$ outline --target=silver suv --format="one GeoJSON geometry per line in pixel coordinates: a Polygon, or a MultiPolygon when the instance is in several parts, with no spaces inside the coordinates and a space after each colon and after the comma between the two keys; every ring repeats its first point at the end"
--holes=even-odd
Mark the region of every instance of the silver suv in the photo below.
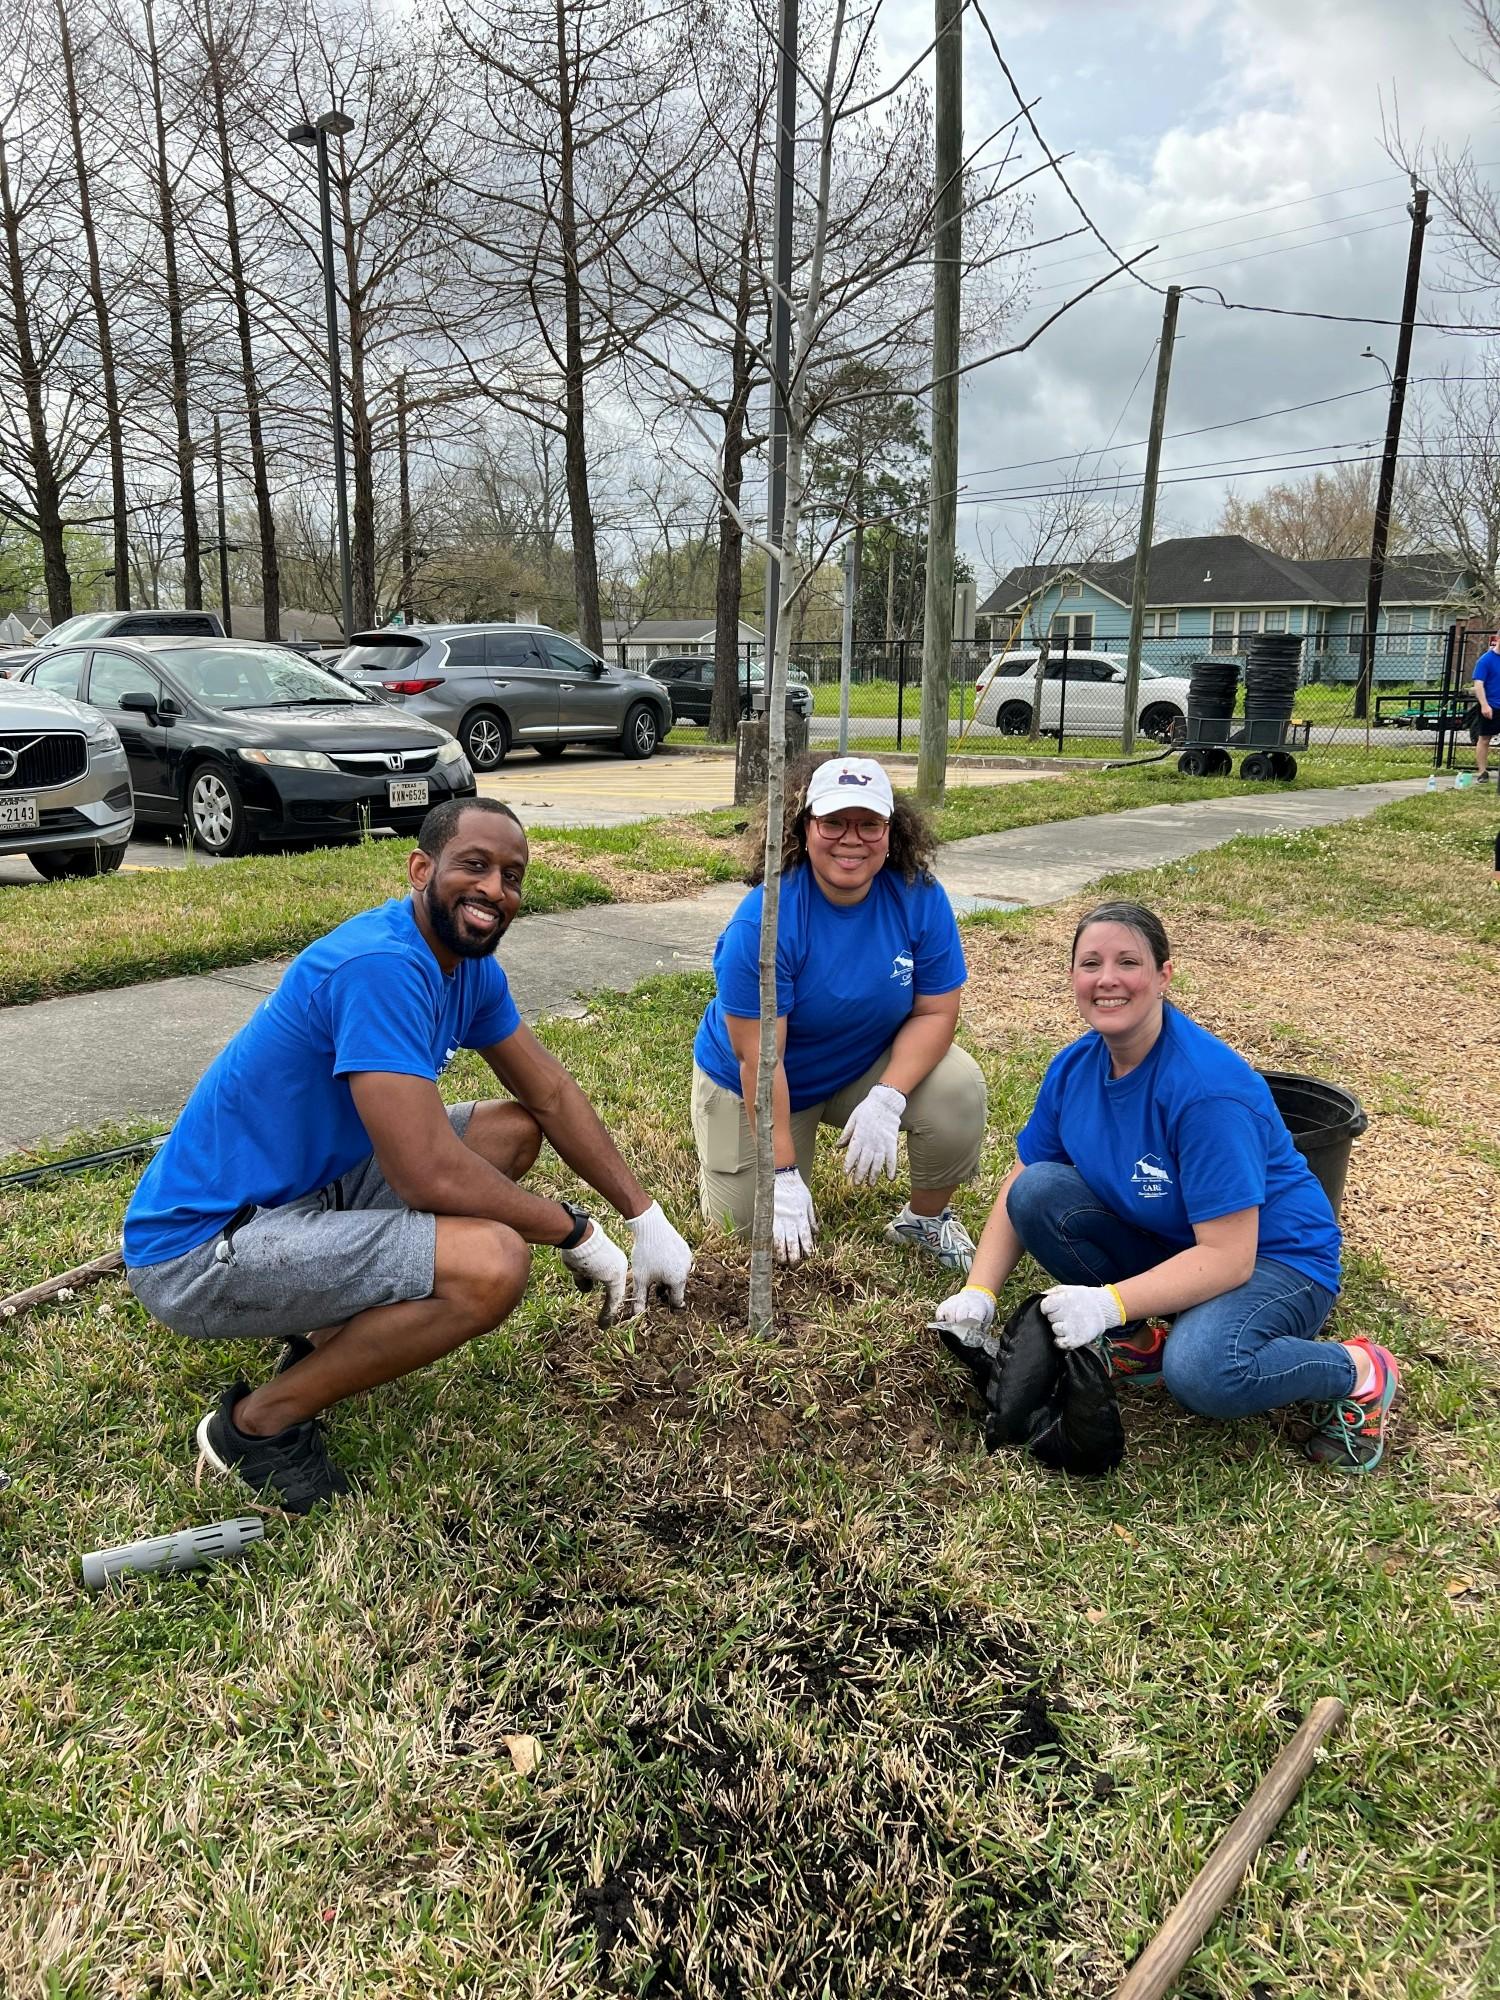
{"type": "Polygon", "coordinates": [[[396,626],[357,634],[335,663],[338,674],[384,693],[458,737],[476,774],[495,770],[513,747],[530,746],[544,757],[558,757],[571,742],[619,749],[627,758],[650,758],[672,725],[671,701],[665,689],[646,676],[614,668],[572,640],[536,624],[396,626]]]}
{"type": "Polygon", "coordinates": [[[25,853],[38,872],[48,878],[109,873],[119,868],[134,824],[134,804],[125,753],[117,730],[99,711],[40,688],[0,680],[0,854],[25,853]]]}

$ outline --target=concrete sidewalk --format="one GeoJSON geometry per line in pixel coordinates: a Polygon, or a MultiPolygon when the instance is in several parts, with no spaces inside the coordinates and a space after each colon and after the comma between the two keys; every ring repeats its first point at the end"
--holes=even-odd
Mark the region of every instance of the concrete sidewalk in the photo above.
{"type": "MultiPolygon", "coordinates": [[[[172,1119],[202,1070],[278,981],[283,961],[266,961],[212,973],[0,1010],[0,1153],[118,1121],[172,1119]]],[[[1423,790],[1423,780],[1147,807],[980,836],[944,846],[937,871],[960,912],[1063,901],[1105,874],[1168,863],[1244,834],[1263,834],[1319,826],[1365,816],[1385,803],[1423,790]]],[[[719,933],[745,891],[727,883],[688,898],[657,904],[617,904],[517,920],[500,953],[523,1016],[530,1021],[569,1010],[592,991],[624,990],[657,973],[707,969],[719,933]]]]}

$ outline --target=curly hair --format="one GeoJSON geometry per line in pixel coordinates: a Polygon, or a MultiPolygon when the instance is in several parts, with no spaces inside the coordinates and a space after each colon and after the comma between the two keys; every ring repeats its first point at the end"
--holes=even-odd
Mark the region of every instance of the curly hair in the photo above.
{"type": "MultiPolygon", "coordinates": [[[[886,864],[896,869],[909,882],[931,875],[938,842],[927,819],[916,805],[897,793],[890,821],[886,864]]],[[[788,767],[786,776],[781,864],[783,876],[807,861],[807,826],[806,795],[814,770],[830,759],[825,755],[807,755],[788,767]]],[[[746,882],[753,887],[763,881],[767,815],[767,804],[762,800],[746,831],[746,882]]]]}

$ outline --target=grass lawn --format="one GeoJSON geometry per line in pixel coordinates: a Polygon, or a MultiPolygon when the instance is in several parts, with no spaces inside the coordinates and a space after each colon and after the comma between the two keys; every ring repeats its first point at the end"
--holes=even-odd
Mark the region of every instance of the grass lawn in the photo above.
{"type": "MultiPolygon", "coordinates": [[[[344,918],[405,889],[405,843],[379,839],[346,847],[252,857],[196,868],[0,888],[0,1006],[232,965],[296,951],[344,918]]],[[[524,909],[536,914],[608,901],[659,900],[741,875],[743,810],[728,810],[607,828],[533,827],[524,909]]],[[[1237,779],[1185,779],[1172,759],[1124,770],[1079,772],[1044,783],[964,787],[957,769],[936,825],[943,840],[1142,806],[1244,794],[1237,779]]],[[[1404,751],[1370,759],[1351,751],[1318,751],[1303,758],[1293,789],[1411,777],[1430,767],[1404,751]]]]}
{"type": "MultiPolygon", "coordinates": [[[[329,1433],[358,1493],[311,1521],[272,1520],[244,1563],[85,1596],[77,1552],[246,1510],[242,1488],[193,1485],[191,1427],[245,1353],[166,1335],[115,1281],[0,1325],[0,1747],[0,1989],[32,2000],[605,1996],[1104,2000],[1312,1701],[1339,1692],[1352,1715],[1176,1990],[1185,2000],[1476,1999],[1500,1980],[1493,1859],[1500,1435],[1493,1236],[1475,1265],[1476,1219],[1500,1212],[1500,1169],[1482,1077],[1500,943],[1487,826],[1459,798],[1419,798],[1365,823],[1231,846],[1139,879],[1173,930],[1186,1005],[1257,1060],[1343,1078],[1377,1114],[1351,1169],[1349,1281],[1339,1331],[1371,1330],[1400,1352],[1406,1387],[1386,1465],[1357,1482],[1303,1464],[1286,1421],[1205,1424],[1151,1392],[1128,1399],[1126,1464],[1101,1484],[1069,1483],[1009,1454],[987,1458],[960,1383],[922,1328],[945,1284],[881,1242],[894,1195],[846,1191],[825,1141],[814,1185],[824,1235],[810,1265],[779,1277],[775,1338],[746,1337],[743,1252],[697,1225],[685,1107],[702,977],[666,979],[546,1029],[654,1190],[700,1245],[689,1311],[599,1331],[547,1252],[513,1321],[435,1368],[336,1412],[329,1433]]],[[[966,1030],[991,1086],[991,1187],[1052,1048],[1068,1033],[1060,910],[971,924],[966,1030]]],[[[133,1178],[124,1171],[0,1194],[0,1295],[109,1246],[133,1178]]],[[[467,1057],[444,1080],[455,1097],[483,1086],[467,1057]]],[[[570,1181],[549,1153],[535,1178],[560,1192],[570,1181]]]]}

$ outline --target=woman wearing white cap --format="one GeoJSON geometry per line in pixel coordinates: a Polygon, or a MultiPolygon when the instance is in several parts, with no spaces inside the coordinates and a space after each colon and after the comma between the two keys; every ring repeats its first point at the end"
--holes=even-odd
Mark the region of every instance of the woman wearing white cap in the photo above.
{"type": "MultiPolygon", "coordinates": [[[[930,871],[936,841],[916,808],[894,796],[888,776],[874,760],[847,756],[824,760],[787,787],[777,945],[778,1065],[774,1081],[775,1251],[779,1260],[794,1263],[812,1249],[816,1220],[808,1183],[819,1125],[837,1127],[849,1180],[861,1185],[896,1176],[898,1133],[907,1133],[911,1200],[885,1232],[893,1241],[930,1253],[948,1268],[967,1271],[975,1246],[949,1205],[954,1190],[976,1172],[988,1110],[982,1072],[953,1041],[966,969],[951,904],[930,871]]],[[[696,1033],[692,1111],[704,1215],[744,1231],[753,1219],[755,1170],[751,1114],[759,1059],[759,947],[763,894],[758,860],[751,890],[717,943],[714,962],[717,990],[696,1033]]]]}

